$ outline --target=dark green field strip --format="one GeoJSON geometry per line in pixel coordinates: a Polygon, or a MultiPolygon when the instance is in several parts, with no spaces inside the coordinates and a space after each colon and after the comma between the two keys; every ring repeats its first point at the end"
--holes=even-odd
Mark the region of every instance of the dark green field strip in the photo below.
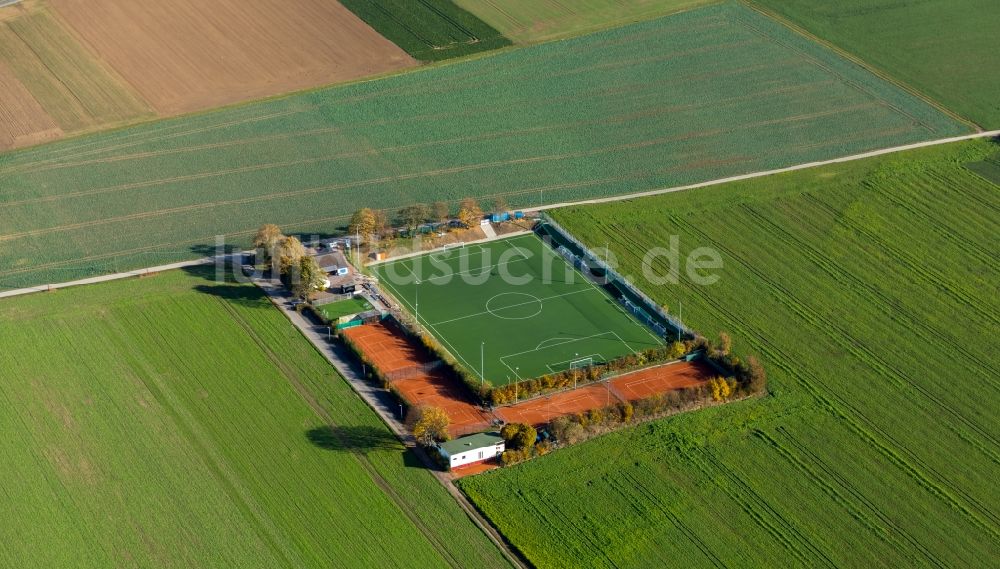
{"type": "Polygon", "coordinates": [[[393,209],[418,201],[504,198],[514,207],[642,191],[800,163],[963,132],[965,128],[928,106],[746,8],[724,4],[572,40],[540,45],[479,60],[34,148],[0,157],[0,287],[65,280],[106,271],[189,258],[220,234],[241,245],[261,222],[279,223],[287,231],[335,232],[353,211],[365,206],[393,209]]]}
{"type": "MultiPolygon", "coordinates": [[[[699,330],[729,330],[740,351],[760,354],[770,375],[770,397],[683,416],[603,438],[518,468],[467,480],[463,486],[515,543],[543,566],[561,566],[561,558],[599,567],[612,564],[588,552],[579,528],[612,511],[623,531],[649,518],[648,533],[675,535],[681,558],[755,566],[869,566],[873,563],[916,567],[983,566],[998,554],[997,490],[989,481],[1000,460],[1000,416],[992,403],[1000,390],[995,329],[1000,316],[993,300],[1000,287],[995,238],[1000,198],[993,187],[963,166],[996,152],[994,144],[979,141],[734,184],[700,192],[555,212],[558,220],[590,244],[610,241],[625,270],[641,275],[637,265],[646,249],[679,234],[683,254],[700,245],[716,248],[725,262],[719,283],[704,288],[682,279],[680,286],[645,288],[656,300],[673,305],[683,299],[685,322],[699,330]],[[650,516],[657,500],[635,502],[638,485],[652,497],[682,493],[683,499],[669,500],[675,517],[650,516]],[[514,487],[534,489],[520,501],[498,500],[514,487]],[[636,471],[663,472],[659,477],[635,478],[636,471]],[[544,541],[536,536],[557,532],[561,540],[544,541]],[[559,488],[542,484],[559,473],[559,488]],[[559,505],[571,501],[580,504],[567,512],[559,505]],[[599,466],[575,471],[579,463],[599,466]]],[[[608,543],[603,553],[617,562],[642,557],[649,544],[608,543]]]]}
{"type": "Polygon", "coordinates": [[[510,40],[475,16],[456,5],[450,0],[341,0],[342,4],[384,36],[415,58],[424,61],[437,61],[500,48],[511,44],[510,40]]]}
{"type": "Polygon", "coordinates": [[[997,186],[1000,186],[1000,152],[983,160],[974,162],[967,164],[967,167],[982,177],[990,181],[997,186]]]}
{"type": "Polygon", "coordinates": [[[8,348],[0,356],[4,370],[0,398],[10,410],[0,421],[5,437],[0,453],[15,461],[4,476],[5,487],[2,564],[21,567],[144,565],[164,567],[308,567],[392,565],[407,566],[507,566],[504,558],[431,475],[420,467],[384,425],[259,291],[250,286],[211,282],[206,276],[172,272],[152,278],[62,291],[59,295],[27,297],[0,302],[0,331],[8,348]],[[88,334],[78,334],[83,321],[88,334]]]}
{"type": "Polygon", "coordinates": [[[816,35],[984,127],[993,128],[1000,126],[1000,101],[996,95],[1000,90],[1000,53],[991,47],[1000,17],[1000,3],[990,0],[838,0],[823,2],[808,0],[751,0],[766,7],[816,35]]]}

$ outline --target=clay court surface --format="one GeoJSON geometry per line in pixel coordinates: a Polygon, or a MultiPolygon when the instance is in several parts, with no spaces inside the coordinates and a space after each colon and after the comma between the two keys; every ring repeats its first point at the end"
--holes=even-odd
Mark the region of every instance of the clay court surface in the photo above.
{"type": "Polygon", "coordinates": [[[538,426],[546,424],[558,416],[575,414],[625,401],[633,401],[678,389],[694,386],[707,381],[717,374],[709,365],[698,362],[679,362],[656,367],[621,376],[610,381],[610,399],[607,383],[592,384],[572,390],[497,409],[494,414],[506,422],[519,422],[538,426]]]}
{"type": "Polygon", "coordinates": [[[490,426],[490,416],[477,406],[454,380],[434,369],[427,369],[433,360],[422,347],[404,336],[393,324],[373,324],[347,329],[343,333],[390,379],[390,383],[410,405],[429,405],[443,409],[451,419],[450,431],[453,437],[485,430],[490,426]],[[392,379],[395,374],[400,379],[392,379]]]}
{"type": "MultiPolygon", "coordinates": [[[[597,408],[603,408],[609,405],[609,398],[605,383],[587,385],[579,388],[536,399],[523,403],[500,408],[494,412],[497,416],[506,422],[518,422],[538,426],[545,424],[558,416],[575,414],[597,408]]],[[[619,401],[612,392],[610,399],[610,403],[615,403],[619,401]]]]}
{"type": "Polygon", "coordinates": [[[494,459],[490,460],[457,467],[450,470],[453,478],[461,478],[478,474],[499,468],[499,463],[494,459]]]}
{"type": "Polygon", "coordinates": [[[96,55],[130,83],[159,114],[175,114],[342,81],[415,65],[415,61],[337,2],[322,0],[180,0],[165,2],[157,0],[51,0],[50,5],[96,55]]]}
{"type": "Polygon", "coordinates": [[[672,390],[695,386],[706,381],[719,374],[709,365],[701,362],[679,362],[656,367],[621,376],[610,381],[612,392],[622,400],[633,401],[645,398],[672,390]]]}

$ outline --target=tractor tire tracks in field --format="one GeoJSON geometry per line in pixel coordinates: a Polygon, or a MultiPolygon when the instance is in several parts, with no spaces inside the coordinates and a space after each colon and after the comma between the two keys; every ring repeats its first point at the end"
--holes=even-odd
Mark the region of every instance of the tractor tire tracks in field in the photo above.
{"type": "MultiPolygon", "coordinates": [[[[793,357],[767,342],[759,333],[749,332],[746,337],[755,337],[773,353],[773,361],[801,381],[803,386],[847,423],[857,433],[894,464],[907,473],[919,484],[995,539],[1000,538],[1000,520],[994,512],[921,459],[844,397],[832,390],[819,391],[823,382],[805,370],[793,370],[790,365],[781,365],[780,361],[795,362],[793,357]]],[[[672,223],[685,228],[693,235],[699,235],[703,243],[710,243],[729,258],[741,265],[805,322],[814,327],[818,333],[828,336],[850,353],[870,363],[874,357],[870,350],[846,340],[851,337],[840,325],[825,318],[804,304],[782,285],[751,263],[740,257],[737,253],[677,216],[670,215],[672,223]]],[[[730,321],[738,322],[734,315],[730,314],[730,321]]]]}
{"type": "MultiPolygon", "coordinates": [[[[338,426],[329,413],[319,402],[311,391],[297,379],[297,373],[286,364],[283,358],[274,352],[266,341],[259,336],[256,331],[239,313],[231,304],[220,297],[219,302],[235,321],[258,346],[270,361],[280,370],[282,375],[317,416],[331,427],[338,426]]],[[[438,553],[451,567],[460,568],[461,564],[452,554],[432,529],[427,526],[413,511],[409,504],[381,475],[365,454],[356,448],[351,454],[379,488],[397,507],[438,553]]],[[[351,448],[350,441],[342,440],[345,448],[351,448]]],[[[337,436],[343,439],[344,435],[338,432],[337,436]]]]}

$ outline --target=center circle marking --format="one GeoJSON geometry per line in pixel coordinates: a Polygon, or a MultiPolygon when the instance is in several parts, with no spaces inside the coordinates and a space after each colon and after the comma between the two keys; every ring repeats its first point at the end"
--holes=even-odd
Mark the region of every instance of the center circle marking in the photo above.
{"type": "Polygon", "coordinates": [[[514,292],[506,292],[495,295],[486,302],[486,310],[495,317],[506,320],[520,320],[532,318],[541,313],[543,304],[541,299],[531,294],[514,292]],[[513,308],[529,308],[532,304],[536,304],[536,309],[533,313],[523,316],[505,316],[497,312],[513,308]],[[507,306],[498,306],[498,300],[507,298],[505,297],[516,297],[506,302],[502,302],[507,306]]]}

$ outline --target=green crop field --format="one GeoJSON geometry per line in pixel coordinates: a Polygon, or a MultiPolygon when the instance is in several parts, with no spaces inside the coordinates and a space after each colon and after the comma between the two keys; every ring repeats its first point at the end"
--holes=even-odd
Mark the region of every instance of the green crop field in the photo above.
{"type": "Polygon", "coordinates": [[[417,459],[405,451],[386,427],[287,320],[253,286],[211,282],[205,275],[176,271],[149,277],[0,301],[1,381],[0,456],[5,457],[0,482],[5,497],[0,503],[0,565],[7,567],[351,567],[506,566],[504,557],[417,459]]]}
{"type": "Polygon", "coordinates": [[[625,311],[615,300],[585,277],[534,234],[407,258],[374,266],[379,281],[474,374],[497,386],[570,369],[572,362],[588,359],[594,363],[603,363],[628,354],[663,345],[663,340],[625,311]]]}
{"type": "MultiPolygon", "coordinates": [[[[665,246],[671,235],[679,236],[682,256],[698,246],[714,247],[725,263],[714,286],[694,286],[683,271],[678,286],[644,286],[654,299],[673,306],[682,301],[685,323],[703,331],[729,330],[738,352],[759,354],[769,373],[770,396],[679,416],[629,429],[517,466],[463,480],[461,485],[510,540],[540,567],[746,566],[751,567],[989,567],[1000,555],[1000,490],[994,481],[1000,459],[1000,346],[995,332],[1000,325],[998,248],[1000,191],[963,167],[995,150],[995,145],[976,141],[652,198],[555,212],[555,218],[587,243],[610,244],[624,271],[641,276],[639,264],[648,246],[665,246]]],[[[661,275],[669,268],[665,260],[652,268],[661,275]]]]}
{"type": "Polygon", "coordinates": [[[732,3],[696,10],[575,39],[543,44],[451,65],[60,142],[0,156],[0,288],[60,282],[104,272],[177,261],[213,252],[217,235],[241,246],[261,223],[277,223],[287,232],[330,233],[345,225],[351,213],[364,206],[395,209],[414,202],[457,201],[470,195],[489,201],[501,196],[513,207],[627,193],[707,180],[966,132],[967,128],[926,104],[753,11],[732,3]]]}
{"type": "Polygon", "coordinates": [[[509,45],[510,41],[495,29],[449,0],[341,0],[342,4],[380,33],[417,59],[425,61],[437,61],[495,49],[509,45]]]}
{"type": "Polygon", "coordinates": [[[594,30],[652,18],[714,2],[719,0],[577,0],[570,2],[555,0],[510,0],[503,2],[476,0],[455,0],[455,3],[481,18],[508,37],[520,43],[548,40],[554,38],[585,33],[594,30]]]}
{"type": "Polygon", "coordinates": [[[836,0],[821,2],[813,0],[751,0],[774,11],[819,37],[830,42],[938,101],[952,110],[987,128],[1000,128],[1000,52],[996,47],[997,27],[1000,23],[1000,3],[995,0],[836,0]]]}

